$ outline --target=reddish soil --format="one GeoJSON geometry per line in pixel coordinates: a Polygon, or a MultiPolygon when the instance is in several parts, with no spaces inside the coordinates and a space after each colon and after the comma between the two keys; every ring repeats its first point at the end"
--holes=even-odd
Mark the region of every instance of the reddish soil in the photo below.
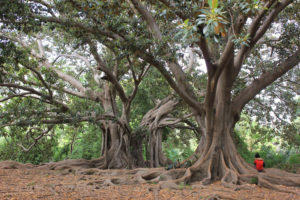
{"type": "MultiPolygon", "coordinates": [[[[186,199],[191,200],[198,200],[203,199],[211,200],[216,199],[261,200],[265,199],[274,200],[300,200],[300,187],[296,188],[289,187],[288,190],[292,190],[296,193],[288,193],[275,191],[249,184],[249,188],[237,191],[229,188],[226,188],[217,182],[207,186],[203,186],[198,184],[186,185],[181,185],[179,189],[158,189],[158,185],[154,183],[146,183],[142,184],[131,181],[135,178],[133,173],[126,173],[130,170],[110,170],[88,169],[70,169],[52,170],[35,167],[31,165],[10,165],[0,163],[0,200],[11,200],[15,199],[19,200],[48,199],[92,200],[112,200],[121,199],[127,200],[131,199],[176,200],[182,200],[186,199]],[[112,180],[106,184],[105,180],[112,180]]],[[[287,187],[280,186],[283,190],[287,187]]]]}

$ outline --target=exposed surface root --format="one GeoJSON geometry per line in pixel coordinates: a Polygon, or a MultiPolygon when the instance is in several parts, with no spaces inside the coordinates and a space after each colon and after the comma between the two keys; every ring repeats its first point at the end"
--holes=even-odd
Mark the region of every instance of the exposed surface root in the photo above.
{"type": "Polygon", "coordinates": [[[28,163],[25,164],[19,163],[15,161],[2,161],[0,164],[0,169],[25,169],[37,167],[35,165],[28,163]]]}
{"type": "Polygon", "coordinates": [[[113,186],[116,184],[112,183],[113,182],[109,179],[105,180],[102,184],[104,186],[113,186]]]}
{"type": "Polygon", "coordinates": [[[39,168],[44,169],[57,170],[73,168],[93,168],[94,166],[90,161],[83,159],[75,159],[73,160],[66,160],[58,162],[49,163],[38,166],[39,168]]]}
{"type": "MultiPolygon", "coordinates": [[[[158,183],[160,188],[178,189],[180,184],[189,184],[199,180],[201,184],[204,185],[210,184],[216,181],[220,180],[222,185],[228,188],[235,190],[252,190],[255,188],[253,184],[273,190],[281,192],[294,193],[292,189],[284,188],[286,189],[282,189],[276,185],[283,185],[292,187],[296,187],[300,185],[300,174],[295,174],[289,173],[276,169],[267,169],[261,173],[258,172],[254,169],[248,166],[243,166],[243,162],[238,162],[238,164],[233,165],[231,161],[227,162],[221,159],[220,172],[216,174],[213,164],[213,159],[211,159],[206,162],[204,161],[197,164],[187,169],[174,169],[167,171],[157,171],[149,172],[141,176],[141,178],[147,181],[156,182],[158,183]]],[[[295,194],[299,195],[298,193],[295,194]]]]}
{"type": "Polygon", "coordinates": [[[61,175],[76,174],[84,176],[98,175],[100,177],[109,175],[110,178],[98,183],[104,186],[111,185],[123,185],[153,183],[158,183],[158,187],[162,189],[164,188],[179,189],[182,184],[193,184],[196,182],[201,183],[202,186],[220,180],[222,185],[229,189],[238,190],[253,190],[255,185],[280,192],[300,194],[293,191],[293,188],[284,188],[283,186],[295,187],[300,186],[300,174],[294,174],[275,169],[266,169],[264,172],[260,173],[250,168],[240,169],[236,168],[236,166],[229,162],[221,162],[222,166],[218,178],[212,174],[213,168],[212,169],[213,161],[195,163],[195,165],[187,169],[183,168],[174,169],[166,171],[164,168],[156,168],[152,169],[146,168],[138,168],[131,170],[103,170],[93,167],[94,165],[90,162],[82,159],[80,160],[68,160],[55,163],[50,163],[39,166],[35,166],[30,164],[22,164],[12,161],[5,161],[0,163],[0,169],[37,169],[58,170],[61,175]],[[116,176],[121,176],[124,178],[116,178],[116,176]]]}
{"type": "Polygon", "coordinates": [[[155,171],[150,173],[149,173],[142,176],[141,176],[144,180],[148,181],[149,180],[155,179],[157,177],[161,174],[161,172],[155,171]]]}
{"type": "MultiPolygon", "coordinates": [[[[115,169],[103,170],[96,168],[78,168],[74,171],[72,168],[68,168],[56,170],[43,169],[38,167],[26,168],[22,165],[17,165],[13,162],[5,162],[6,167],[9,163],[10,169],[0,169],[0,175],[1,179],[0,183],[0,199],[55,199],[67,199],[67,197],[62,195],[67,194],[68,198],[77,199],[123,199],[125,195],[129,199],[189,199],[193,200],[206,199],[249,199],[253,200],[268,199],[276,200],[285,199],[299,199],[300,195],[295,192],[300,192],[299,187],[291,188],[278,185],[275,192],[267,188],[271,182],[264,182],[266,176],[270,176],[268,168],[266,173],[258,173],[254,170],[246,174],[238,174],[234,169],[229,169],[227,175],[224,170],[223,178],[225,176],[223,185],[220,180],[215,182],[212,175],[212,184],[203,186],[200,181],[208,177],[208,165],[201,165],[201,168],[190,168],[191,175],[189,183],[179,182],[180,178],[189,176],[185,169],[175,169],[167,171],[163,168],[156,168],[152,169],[142,168],[137,168],[133,170],[124,170],[115,169]],[[234,185],[231,181],[232,176],[231,173],[236,173],[239,181],[234,185]],[[248,184],[254,177],[258,180],[257,184],[248,184]],[[237,188],[224,187],[228,182],[237,188]],[[143,178],[151,179],[152,178],[157,179],[157,184],[152,180],[147,181],[143,178]],[[16,170],[11,168],[21,167],[16,170]],[[234,190],[244,189],[238,192],[234,190]]],[[[0,167],[5,165],[0,162],[0,167]]],[[[294,177],[289,173],[288,177],[294,177]]]]}

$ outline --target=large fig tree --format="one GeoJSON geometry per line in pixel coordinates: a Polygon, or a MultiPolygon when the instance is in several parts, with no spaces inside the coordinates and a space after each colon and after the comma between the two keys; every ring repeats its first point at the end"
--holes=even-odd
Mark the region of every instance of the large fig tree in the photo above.
{"type": "MultiPolygon", "coordinates": [[[[114,51],[117,57],[132,56],[138,60],[145,62],[158,69],[167,82],[189,107],[202,131],[202,136],[197,149],[200,155],[192,167],[188,168],[181,177],[177,173],[175,182],[201,181],[206,184],[218,179],[227,185],[234,185],[247,181],[253,177],[257,177],[259,184],[273,187],[271,183],[291,185],[300,185],[299,175],[292,175],[271,170],[259,174],[239,156],[232,138],[234,127],[246,105],[266,88],[277,80],[284,82],[285,74],[291,70],[298,71],[297,67],[300,60],[299,51],[299,2],[295,0],[240,1],[230,0],[186,1],[168,0],[148,1],[136,0],[96,1],[88,0],[84,1],[74,0],[49,1],[37,0],[17,1],[3,1],[1,20],[7,29],[13,28],[24,31],[32,30],[39,32],[42,26],[50,26],[53,31],[60,30],[61,34],[71,34],[81,39],[80,44],[87,44],[95,58],[99,69],[105,72],[104,63],[97,54],[97,48],[102,45],[114,51]],[[205,74],[200,73],[198,68],[189,68],[194,65],[201,64],[200,59],[204,60],[206,68],[205,74]],[[200,57],[189,56],[193,62],[187,62],[186,49],[200,57]],[[200,76],[205,76],[207,81],[200,81],[200,76]],[[251,62],[258,58],[257,62],[251,62]]],[[[116,87],[121,99],[124,97],[116,87]]]]}

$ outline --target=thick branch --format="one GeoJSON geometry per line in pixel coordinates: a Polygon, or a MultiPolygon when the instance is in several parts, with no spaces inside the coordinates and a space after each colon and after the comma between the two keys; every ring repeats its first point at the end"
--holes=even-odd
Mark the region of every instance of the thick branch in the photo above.
{"type": "MultiPolygon", "coordinates": [[[[113,115],[101,115],[97,116],[85,116],[79,117],[75,119],[72,117],[64,117],[60,118],[56,117],[55,119],[44,119],[39,121],[39,124],[69,124],[83,122],[94,122],[102,120],[110,120],[114,121],[119,124],[123,127],[123,123],[113,115]]],[[[12,125],[23,126],[32,125],[32,122],[31,122],[27,120],[26,121],[22,121],[17,123],[11,124],[12,125]]]]}
{"type": "Polygon", "coordinates": [[[16,97],[21,97],[25,96],[29,94],[32,94],[32,92],[26,92],[22,93],[13,95],[11,95],[8,97],[1,99],[0,98],[0,102],[3,102],[16,97]]]}
{"type": "MultiPolygon", "coordinates": [[[[164,67],[163,63],[161,63],[155,60],[153,56],[143,52],[138,52],[140,57],[142,58],[149,63],[157,68],[167,81],[170,85],[176,92],[177,94],[181,96],[186,103],[200,112],[204,111],[203,110],[202,104],[199,103],[196,99],[197,98],[193,98],[188,94],[189,90],[188,90],[182,85],[182,87],[179,87],[178,85],[173,79],[171,75],[164,67]]],[[[179,67],[178,66],[174,64],[173,66],[172,64],[173,70],[178,70],[179,74],[180,74],[183,76],[184,76],[183,71],[179,69],[179,67]]],[[[179,78],[177,80],[181,81],[182,84],[186,83],[188,82],[183,82],[185,81],[179,78]]]]}
{"type": "Polygon", "coordinates": [[[35,69],[26,65],[24,65],[24,66],[32,71],[36,74],[38,78],[47,89],[52,100],[53,97],[53,94],[49,86],[45,81],[40,73],[35,69]]]}
{"type": "MultiPolygon", "coordinates": [[[[187,103],[189,104],[189,102],[193,102],[193,107],[196,108],[199,108],[199,104],[195,102],[197,102],[196,98],[193,93],[192,89],[189,87],[184,73],[178,63],[174,62],[168,62],[168,66],[171,70],[176,78],[177,84],[175,83],[171,77],[169,77],[169,73],[164,72],[162,73],[170,84],[171,81],[172,83],[173,90],[180,91],[178,94],[188,101],[187,103]],[[195,103],[196,104],[198,105],[195,107],[195,103]]],[[[147,9],[147,8],[140,3],[139,0],[131,0],[132,3],[142,16],[142,17],[147,23],[150,27],[154,35],[155,39],[159,40],[160,41],[162,40],[162,36],[160,32],[159,28],[151,14],[147,9]]],[[[166,71],[162,68],[160,68],[159,71],[166,71]]],[[[206,50],[203,54],[208,55],[207,51],[206,50]]],[[[203,45],[206,45],[205,41],[203,41],[203,45]]]]}
{"type": "MultiPolygon", "coordinates": [[[[16,144],[19,146],[23,149],[23,151],[27,152],[38,143],[38,141],[48,133],[51,131],[54,126],[53,125],[49,127],[48,128],[47,130],[43,132],[37,137],[36,138],[32,137],[34,140],[34,142],[27,148],[26,148],[21,144],[16,144]]],[[[31,127],[29,131],[31,132],[31,127]]]]}
{"type": "Polygon", "coordinates": [[[187,19],[187,16],[178,9],[177,8],[175,4],[172,0],[158,0],[161,2],[171,10],[175,12],[175,14],[183,20],[183,21],[187,19]]]}
{"type": "Polygon", "coordinates": [[[262,25],[256,33],[254,37],[252,42],[255,43],[263,36],[270,26],[271,24],[281,11],[285,8],[294,1],[292,0],[284,0],[286,1],[282,1],[276,5],[276,6],[271,12],[262,25]]]}
{"type": "Polygon", "coordinates": [[[197,43],[201,50],[206,64],[207,71],[209,76],[212,76],[215,71],[215,65],[213,63],[211,54],[207,44],[207,42],[204,37],[201,37],[199,41],[197,43]]]}
{"type": "Polygon", "coordinates": [[[109,69],[106,65],[104,61],[101,58],[98,53],[96,45],[90,40],[89,39],[88,43],[90,47],[90,50],[98,64],[98,69],[102,71],[107,75],[108,79],[114,86],[118,92],[120,97],[120,98],[124,103],[128,101],[128,99],[125,93],[123,88],[119,82],[116,77],[109,69]]]}
{"type": "MultiPolygon", "coordinates": [[[[228,34],[228,38],[227,43],[223,52],[218,62],[218,67],[219,65],[221,69],[217,69],[220,71],[227,65],[227,63],[230,59],[227,58],[230,56],[234,49],[234,44],[232,38],[231,40],[231,35],[233,34],[238,34],[241,32],[242,28],[246,22],[247,16],[243,15],[239,15],[236,21],[236,22],[231,28],[228,34]],[[231,34],[230,33],[231,31],[231,34]]],[[[220,74],[220,73],[221,72],[217,73],[220,74]]]]}
{"type": "MultiPolygon", "coordinates": [[[[54,104],[62,106],[67,109],[69,109],[68,106],[61,102],[56,100],[54,100],[49,96],[32,88],[16,84],[10,83],[0,83],[0,86],[3,86],[9,88],[14,88],[24,90],[30,92],[32,94],[38,95],[38,96],[42,97],[42,99],[46,99],[51,101],[49,102],[46,103],[53,104],[54,104]]],[[[36,98],[40,100],[41,100],[40,98],[36,98]]],[[[32,98],[34,98],[33,96],[32,98]]]]}
{"type": "Polygon", "coordinates": [[[288,71],[298,64],[300,61],[300,49],[298,49],[295,53],[282,63],[275,69],[273,69],[263,74],[259,78],[255,80],[247,87],[236,97],[233,100],[234,110],[239,113],[242,109],[246,103],[247,103],[257,95],[261,90],[265,88],[288,71]]]}
{"type": "Polygon", "coordinates": [[[248,33],[249,33],[250,38],[254,38],[252,37],[254,36],[256,32],[259,27],[260,23],[262,19],[273,4],[274,4],[275,0],[270,0],[272,1],[268,1],[262,10],[260,10],[260,11],[252,21],[251,25],[250,25],[248,33]]]}
{"type": "Polygon", "coordinates": [[[95,35],[101,35],[109,38],[118,40],[122,39],[120,36],[112,32],[105,30],[100,30],[99,28],[95,29],[93,27],[77,22],[73,21],[70,19],[60,18],[52,17],[48,17],[37,15],[32,15],[32,17],[39,19],[45,22],[51,22],[56,23],[70,27],[76,27],[84,30],[95,35]]]}
{"type": "MultiPolygon", "coordinates": [[[[281,11],[290,4],[292,3],[292,0],[285,0],[287,1],[278,2],[274,8],[271,11],[262,24],[258,30],[258,27],[261,19],[262,19],[266,12],[265,11],[261,11],[256,18],[255,18],[250,26],[249,30],[250,38],[250,43],[248,46],[244,45],[242,47],[239,51],[236,57],[234,62],[234,66],[236,69],[236,75],[237,75],[239,71],[246,56],[255,45],[258,41],[265,33],[270,26],[271,24],[281,11]]],[[[271,1],[266,5],[268,9],[269,8],[271,7],[273,1],[271,1]]]]}
{"type": "Polygon", "coordinates": [[[147,22],[148,26],[153,33],[154,37],[159,40],[163,39],[162,38],[162,36],[158,26],[153,17],[146,7],[138,0],[131,0],[132,3],[137,10],[141,15],[143,19],[143,20],[147,22]]]}

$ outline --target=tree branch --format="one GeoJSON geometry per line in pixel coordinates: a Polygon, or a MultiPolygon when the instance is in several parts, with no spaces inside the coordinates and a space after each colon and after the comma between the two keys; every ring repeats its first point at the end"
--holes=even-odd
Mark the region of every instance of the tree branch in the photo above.
{"type": "MultiPolygon", "coordinates": [[[[188,101],[188,105],[191,101],[194,108],[200,108],[199,104],[196,99],[191,88],[192,87],[189,87],[184,73],[179,65],[175,62],[167,62],[169,67],[173,73],[177,82],[176,84],[170,76],[169,78],[169,73],[166,73],[165,69],[163,69],[163,67],[159,69],[173,88],[174,90],[179,91],[179,95],[182,95],[183,98],[188,101]],[[194,106],[197,105],[196,107],[194,106]]],[[[150,27],[152,31],[155,38],[156,39],[160,41],[162,40],[162,36],[159,30],[159,28],[151,14],[139,1],[140,0],[131,0],[132,3],[142,16],[142,17],[147,23],[150,27]]],[[[206,54],[207,56],[207,52],[203,52],[206,54]]],[[[201,110],[203,109],[199,109],[197,110],[201,110]]]]}
{"type": "MultiPolygon", "coordinates": [[[[264,10],[259,13],[250,26],[249,30],[250,38],[250,42],[248,46],[244,45],[242,47],[239,51],[235,58],[234,65],[236,72],[235,77],[238,73],[246,56],[255,45],[258,41],[265,33],[270,26],[271,24],[281,11],[290,4],[292,3],[292,0],[284,0],[286,1],[277,2],[275,6],[271,11],[262,24],[258,30],[258,27],[262,19],[266,13],[264,10]]],[[[267,8],[269,8],[273,5],[274,1],[271,1],[266,4],[267,8]]]]}
{"type": "Polygon", "coordinates": [[[26,65],[24,65],[24,66],[34,72],[38,78],[46,88],[48,91],[51,98],[52,100],[53,98],[53,94],[49,86],[45,81],[40,73],[35,69],[26,65]]]}
{"type": "MultiPolygon", "coordinates": [[[[26,148],[21,144],[16,144],[19,146],[23,149],[23,151],[27,152],[38,143],[38,141],[48,133],[51,131],[54,126],[53,125],[49,127],[47,127],[49,128],[37,137],[35,138],[31,136],[34,141],[34,143],[33,143],[27,148],[26,148]]],[[[31,132],[33,128],[30,128],[29,132],[31,133],[31,132]]]]}
{"type": "Polygon", "coordinates": [[[212,76],[214,73],[216,69],[216,65],[213,64],[212,58],[209,48],[207,44],[207,42],[203,36],[201,36],[199,41],[197,42],[196,42],[200,48],[202,52],[206,65],[207,71],[209,76],[212,76]]]}
{"type": "Polygon", "coordinates": [[[32,94],[32,92],[26,92],[22,93],[13,95],[10,95],[10,96],[6,98],[0,99],[0,102],[2,102],[6,101],[15,97],[23,97],[29,94],[32,94]]]}
{"type": "Polygon", "coordinates": [[[182,19],[184,22],[187,18],[187,16],[183,13],[178,10],[175,4],[172,0],[158,0],[161,2],[167,7],[171,9],[170,10],[174,11],[176,15],[182,19]]]}
{"type": "MultiPolygon", "coordinates": [[[[102,120],[110,120],[114,121],[119,124],[123,127],[123,123],[117,118],[113,115],[100,115],[96,116],[93,114],[90,116],[81,116],[76,118],[76,119],[73,117],[56,117],[53,119],[44,119],[39,121],[39,124],[53,124],[51,125],[58,124],[68,124],[84,122],[96,122],[102,120]]],[[[15,126],[15,125],[19,126],[23,126],[32,125],[32,122],[27,120],[26,121],[22,121],[17,123],[11,124],[11,126],[15,126]]]]}
{"type": "Polygon", "coordinates": [[[120,98],[122,101],[123,102],[127,102],[128,100],[128,99],[125,93],[123,88],[120,84],[116,77],[109,69],[106,65],[104,61],[101,58],[98,53],[96,45],[90,40],[88,40],[88,43],[90,47],[90,50],[91,52],[98,64],[98,69],[102,71],[107,75],[108,79],[115,87],[119,94],[120,98]]]}
{"type": "MultiPolygon", "coordinates": [[[[67,109],[69,109],[68,106],[61,102],[56,100],[51,99],[51,97],[47,95],[43,94],[43,93],[36,90],[35,89],[20,85],[11,83],[0,83],[0,86],[2,86],[10,88],[15,88],[27,91],[31,93],[32,94],[34,94],[44,98],[45,99],[49,100],[51,101],[46,103],[52,104],[59,105],[67,109]]],[[[37,97],[30,97],[32,98],[36,98],[37,97]]],[[[37,99],[41,100],[42,99],[38,98],[37,99]]]]}
{"type": "Polygon", "coordinates": [[[300,47],[295,53],[283,62],[279,64],[277,68],[271,70],[263,74],[259,78],[255,80],[247,87],[242,91],[239,94],[239,95],[234,98],[232,104],[234,106],[234,110],[239,113],[242,109],[246,103],[247,103],[252,99],[263,89],[272,83],[284,74],[295,66],[300,62],[300,47]]]}
{"type": "Polygon", "coordinates": [[[142,80],[142,79],[146,74],[150,68],[150,65],[149,65],[146,67],[145,68],[146,64],[144,64],[142,72],[137,76],[139,77],[136,77],[135,73],[132,66],[133,64],[128,56],[127,60],[128,58],[129,65],[132,72],[134,83],[134,88],[130,95],[129,96],[128,101],[129,99],[129,103],[130,101],[131,103],[134,98],[138,90],[138,87],[142,80]]]}
{"type": "MultiPolygon", "coordinates": [[[[180,88],[178,85],[173,79],[169,71],[168,71],[164,68],[164,64],[159,62],[155,60],[153,56],[148,54],[145,52],[137,52],[140,57],[149,63],[157,68],[167,81],[170,85],[176,92],[177,94],[181,96],[186,103],[200,112],[204,111],[203,110],[202,104],[197,101],[196,98],[192,98],[188,93],[189,91],[183,84],[180,88]]],[[[177,75],[181,74],[181,78],[184,76],[184,73],[180,70],[178,66],[173,66],[172,71],[176,71],[174,73],[178,72],[177,75]]],[[[181,84],[187,83],[183,81],[185,80],[180,79],[180,77],[177,77],[177,82],[180,81],[183,83],[181,84]]]]}
{"type": "Polygon", "coordinates": [[[292,0],[285,0],[278,2],[275,7],[271,12],[267,18],[265,20],[259,29],[256,33],[252,41],[254,44],[263,36],[270,26],[271,24],[281,11],[285,8],[294,1],[292,0]]]}
{"type": "Polygon", "coordinates": [[[47,17],[34,14],[32,14],[32,17],[39,19],[45,22],[51,22],[63,25],[70,27],[71,26],[79,28],[84,30],[95,35],[100,35],[116,40],[122,40],[122,36],[121,38],[118,34],[116,34],[110,31],[105,30],[95,29],[93,27],[77,22],[73,21],[69,19],[60,18],[52,17],[47,17]]]}
{"type": "MultiPolygon", "coordinates": [[[[230,59],[228,59],[228,58],[233,51],[234,49],[234,44],[232,40],[230,32],[229,32],[227,37],[228,37],[226,45],[224,50],[218,62],[218,66],[222,69],[218,69],[218,71],[221,71],[228,63],[230,59]]],[[[239,34],[240,33],[242,28],[246,21],[247,17],[248,16],[243,15],[239,15],[241,16],[238,16],[236,22],[233,27],[230,28],[231,32],[235,34],[239,34]]]]}
{"type": "MultiPolygon", "coordinates": [[[[45,55],[43,54],[42,56],[43,64],[49,69],[53,70],[58,76],[58,77],[67,82],[80,91],[78,92],[80,93],[73,91],[74,92],[68,91],[69,94],[77,95],[76,96],[82,97],[96,101],[98,101],[101,96],[101,95],[93,91],[89,88],[86,88],[81,84],[82,83],[73,77],[63,72],[56,68],[48,62],[48,60],[44,58],[45,55]]],[[[41,45],[41,41],[38,41],[39,45],[40,52],[44,52],[44,49],[42,43],[41,45]]],[[[78,55],[76,55],[76,57],[82,59],[89,64],[86,66],[90,67],[90,65],[88,61],[83,57],[78,55]]],[[[36,53],[32,52],[33,56],[34,56],[39,59],[41,59],[36,53]]],[[[68,90],[63,90],[66,91],[68,90]]]]}
{"type": "MultiPolygon", "coordinates": [[[[37,40],[39,51],[39,53],[37,53],[32,50],[31,51],[31,55],[38,59],[41,59],[43,64],[49,69],[50,69],[55,72],[58,76],[60,78],[65,81],[69,83],[74,87],[79,90],[79,93],[74,91],[75,92],[68,91],[68,93],[77,96],[88,98],[92,100],[96,100],[97,101],[101,95],[94,93],[91,89],[83,87],[83,86],[78,80],[71,76],[62,72],[49,63],[45,57],[45,53],[43,45],[41,40],[37,40]],[[91,96],[87,96],[86,92],[89,91],[91,96]]],[[[0,33],[0,35],[18,43],[25,48],[26,48],[30,47],[26,43],[19,39],[15,37],[2,33],[0,33]]],[[[46,82],[44,85],[46,84],[47,86],[46,82]]]]}
{"type": "Polygon", "coordinates": [[[84,61],[87,67],[91,69],[92,71],[93,69],[88,59],[83,56],[80,55],[76,53],[72,55],[67,54],[63,54],[59,55],[53,60],[51,64],[54,65],[55,62],[61,57],[67,57],[80,59],[84,61]]]}
{"type": "Polygon", "coordinates": [[[146,21],[150,30],[151,30],[154,36],[157,40],[161,40],[162,39],[162,35],[156,22],[153,16],[152,15],[144,5],[138,0],[130,0],[136,9],[141,15],[144,21],[146,21]]]}

